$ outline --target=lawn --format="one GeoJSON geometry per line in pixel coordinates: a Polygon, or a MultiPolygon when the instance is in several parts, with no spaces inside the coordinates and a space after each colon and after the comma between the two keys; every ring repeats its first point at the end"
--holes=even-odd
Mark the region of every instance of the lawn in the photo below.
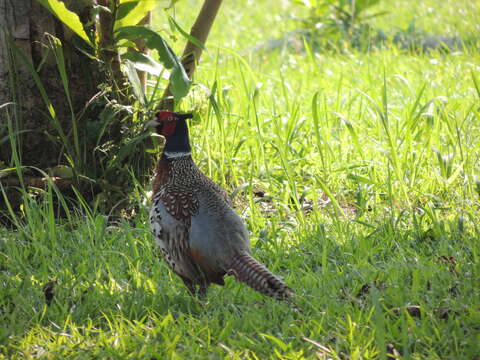
{"type": "MultiPolygon", "coordinates": [[[[49,189],[42,204],[26,198],[22,216],[17,217],[16,231],[0,227],[0,359],[168,359],[172,358],[287,359],[480,359],[480,159],[480,59],[478,42],[459,51],[419,53],[388,45],[369,53],[351,49],[342,52],[278,49],[271,52],[251,50],[256,43],[277,38],[299,26],[295,18],[307,15],[306,8],[287,1],[262,1],[224,2],[190,95],[181,107],[195,110],[199,117],[191,126],[194,159],[203,171],[231,193],[236,209],[249,227],[254,254],[294,290],[296,308],[261,295],[228,277],[225,287],[212,286],[205,300],[193,299],[177,276],[161,261],[148,227],[147,189],[138,188],[130,197],[139,203],[134,217],[115,219],[80,206],[61,220],[54,219],[53,189],[49,189]]],[[[412,23],[429,33],[467,38],[480,33],[480,5],[468,0],[441,2],[403,0],[399,2],[381,1],[374,10],[390,12],[370,23],[390,35],[412,23]]],[[[187,6],[195,1],[178,2],[177,21],[188,29],[195,13],[187,6]]],[[[164,18],[159,13],[154,28],[162,30],[164,18]]]]}

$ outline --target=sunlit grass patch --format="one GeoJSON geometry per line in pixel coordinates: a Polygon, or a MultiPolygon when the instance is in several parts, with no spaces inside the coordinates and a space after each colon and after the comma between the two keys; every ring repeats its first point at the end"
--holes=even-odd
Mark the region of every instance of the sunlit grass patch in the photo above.
{"type": "MultiPolygon", "coordinates": [[[[271,3],[261,2],[239,13],[238,4],[225,4],[224,14],[240,13],[234,17],[223,16],[215,27],[212,44],[232,47],[211,46],[205,53],[191,95],[181,104],[183,109],[195,108],[199,116],[191,125],[194,158],[203,171],[228,190],[252,234],[253,253],[289,284],[297,294],[295,301],[301,311],[262,296],[229,278],[224,288],[212,286],[205,301],[194,299],[160,259],[149,231],[143,188],[131,195],[139,201],[134,218],[114,219],[83,207],[55,221],[55,191],[50,188],[41,204],[27,200],[14,229],[0,229],[0,353],[7,358],[168,358],[299,359],[303,358],[376,359],[390,352],[391,358],[434,359],[472,359],[479,356],[480,297],[479,196],[479,54],[474,48],[451,54],[436,52],[424,54],[407,53],[393,46],[373,53],[283,53],[239,55],[251,42],[271,35],[259,33],[277,20],[264,16],[271,3]]],[[[285,30],[291,30],[292,22],[284,23],[285,30]]]]}

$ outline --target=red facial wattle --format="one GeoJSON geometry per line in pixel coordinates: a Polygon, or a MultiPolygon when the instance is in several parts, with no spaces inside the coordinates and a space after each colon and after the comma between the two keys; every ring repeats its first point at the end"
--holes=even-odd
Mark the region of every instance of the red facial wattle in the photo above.
{"type": "Polygon", "coordinates": [[[167,111],[161,111],[157,114],[157,118],[161,125],[160,128],[159,134],[166,137],[169,136],[173,135],[174,131],[175,131],[176,121],[176,117],[174,113],[167,111]]]}
{"type": "Polygon", "coordinates": [[[161,134],[162,135],[166,137],[173,135],[173,134],[175,131],[176,122],[175,121],[172,121],[168,122],[164,122],[163,125],[162,129],[161,134]]]}

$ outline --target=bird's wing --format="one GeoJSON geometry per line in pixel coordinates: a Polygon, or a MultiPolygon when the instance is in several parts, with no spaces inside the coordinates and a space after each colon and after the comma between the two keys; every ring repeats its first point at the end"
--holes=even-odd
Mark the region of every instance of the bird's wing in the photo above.
{"type": "Polygon", "coordinates": [[[194,281],[201,281],[203,275],[199,268],[195,263],[192,257],[189,244],[190,222],[190,217],[184,217],[183,207],[176,204],[174,207],[165,204],[161,196],[156,196],[150,213],[150,218],[151,228],[157,243],[166,261],[173,271],[181,276],[194,281]],[[170,211],[172,210],[179,211],[175,214],[182,214],[182,217],[176,218],[170,211]]]}

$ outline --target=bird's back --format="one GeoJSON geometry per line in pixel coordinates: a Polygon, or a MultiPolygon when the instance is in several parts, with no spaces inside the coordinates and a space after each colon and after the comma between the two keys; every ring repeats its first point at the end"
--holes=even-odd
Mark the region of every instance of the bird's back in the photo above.
{"type": "Polygon", "coordinates": [[[240,253],[250,251],[248,232],[241,218],[217,190],[208,185],[201,188],[197,194],[197,198],[199,202],[199,211],[197,215],[192,216],[190,232],[190,248],[200,250],[209,263],[214,265],[220,269],[227,271],[230,264],[234,256],[240,253]]]}

